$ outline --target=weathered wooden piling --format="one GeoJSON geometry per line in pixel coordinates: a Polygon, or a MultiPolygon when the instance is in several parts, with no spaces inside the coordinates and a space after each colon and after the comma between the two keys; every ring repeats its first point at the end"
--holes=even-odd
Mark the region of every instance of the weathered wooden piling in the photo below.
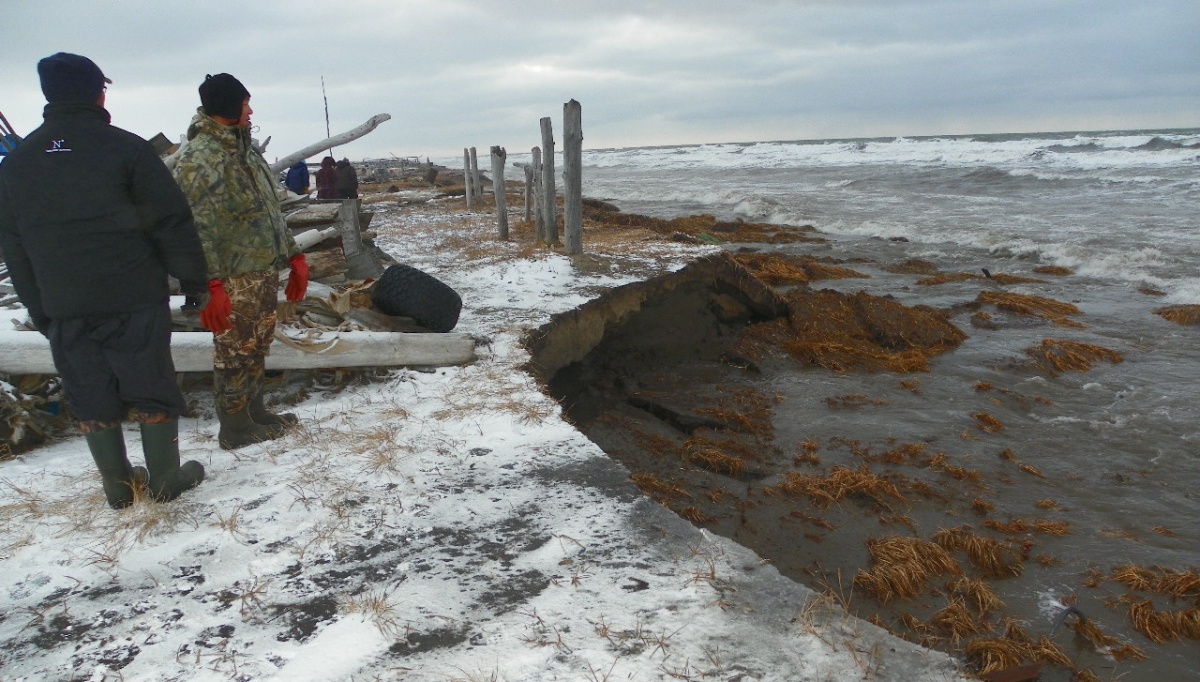
{"type": "Polygon", "coordinates": [[[491,146],[490,151],[493,191],[497,216],[499,237],[503,240],[508,240],[509,236],[508,217],[507,213],[505,184],[504,177],[506,158],[506,150],[500,146],[491,146]]]}
{"type": "Polygon", "coordinates": [[[582,190],[581,181],[582,165],[581,160],[583,140],[580,103],[572,99],[564,104],[564,144],[563,148],[564,204],[564,229],[565,249],[567,254],[577,254],[582,252],[582,190]]]}
{"type": "Polygon", "coordinates": [[[474,200],[474,191],[472,185],[473,175],[471,165],[470,150],[464,147],[464,186],[466,206],[469,211],[473,208],[474,200]]]}
{"type": "Polygon", "coordinates": [[[544,196],[542,159],[540,146],[533,146],[532,151],[532,157],[531,164],[533,168],[534,186],[534,212],[536,217],[535,236],[535,242],[541,243],[545,241],[545,213],[543,209],[544,203],[544,196]]]}
{"type": "Polygon", "coordinates": [[[545,223],[544,241],[548,244],[553,245],[558,243],[556,208],[556,195],[554,171],[554,152],[555,146],[552,129],[552,123],[550,117],[545,117],[540,120],[541,127],[543,156],[542,160],[543,208],[545,223]]]}
{"type": "Polygon", "coordinates": [[[470,147],[469,151],[472,180],[472,185],[474,192],[474,199],[478,202],[482,202],[482,194],[481,177],[478,165],[477,152],[475,147],[470,147]]]}
{"type": "Polygon", "coordinates": [[[532,163],[524,166],[525,183],[524,190],[524,222],[529,223],[532,218],[532,210],[534,203],[534,182],[533,178],[534,170],[532,163]]]}

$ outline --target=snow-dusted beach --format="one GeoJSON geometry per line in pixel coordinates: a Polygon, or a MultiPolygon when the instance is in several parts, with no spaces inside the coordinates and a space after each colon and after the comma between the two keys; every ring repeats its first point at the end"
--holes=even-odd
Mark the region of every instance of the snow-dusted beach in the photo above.
{"type": "MultiPolygon", "coordinates": [[[[303,427],[274,442],[230,452],[218,448],[210,393],[193,389],[197,416],[181,423],[181,449],[210,472],[203,485],[169,506],[143,503],[117,513],[104,504],[83,438],[70,437],[0,464],[0,678],[7,680],[702,680],[961,680],[954,662],[859,621],[728,540],[703,532],[638,493],[623,468],[561,418],[560,409],[520,367],[528,358],[520,335],[611,287],[680,267],[707,248],[676,244],[626,230],[620,237],[585,237],[586,256],[575,259],[533,247],[526,236],[498,243],[490,216],[462,212],[458,200],[401,208],[393,195],[373,204],[376,243],[399,261],[427,271],[458,290],[465,303],[458,330],[479,338],[478,361],[468,366],[374,373],[373,380],[314,390],[294,407],[303,427]]],[[[126,425],[131,457],[141,459],[137,430],[126,425]]]]}

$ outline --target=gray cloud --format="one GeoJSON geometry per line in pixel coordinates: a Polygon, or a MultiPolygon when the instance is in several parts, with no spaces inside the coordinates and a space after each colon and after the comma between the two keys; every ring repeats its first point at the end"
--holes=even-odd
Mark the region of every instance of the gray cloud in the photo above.
{"type": "Polygon", "coordinates": [[[1199,16],[1192,0],[1133,3],[1105,0],[1036,0],[610,1],[496,3],[396,0],[213,2],[202,5],[130,0],[117,4],[72,0],[8,0],[0,33],[0,89],[4,114],[22,131],[38,125],[42,103],[34,69],[37,59],[60,49],[89,55],[115,80],[108,102],[116,124],[148,137],[160,131],[176,139],[197,106],[196,88],[205,73],[234,72],[250,89],[260,136],[272,135],[271,153],[283,155],[325,136],[321,80],[324,76],[332,130],[338,133],[384,111],[394,117],[378,131],[336,152],[344,156],[443,155],[498,143],[519,152],[539,143],[538,118],[550,115],[559,128],[563,101],[574,98],[584,104],[585,147],[602,147],[738,140],[1200,125],[1199,16]]]}

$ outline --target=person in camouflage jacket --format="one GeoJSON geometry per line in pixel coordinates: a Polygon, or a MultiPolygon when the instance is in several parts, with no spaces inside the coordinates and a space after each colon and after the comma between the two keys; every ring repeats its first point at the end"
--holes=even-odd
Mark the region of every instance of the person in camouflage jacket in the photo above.
{"type": "Polygon", "coordinates": [[[266,356],[274,335],[279,271],[289,267],[291,271],[285,292],[289,301],[302,300],[307,286],[307,264],[285,225],[272,172],[250,139],[250,92],[230,74],[208,75],[199,89],[202,104],[188,128],[188,143],[180,153],[174,167],[174,177],[189,200],[208,266],[211,301],[200,314],[203,325],[214,332],[214,385],[217,410],[221,425],[218,441],[222,448],[231,449],[277,437],[289,426],[298,422],[294,414],[273,414],[264,406],[263,389],[266,356]]]}

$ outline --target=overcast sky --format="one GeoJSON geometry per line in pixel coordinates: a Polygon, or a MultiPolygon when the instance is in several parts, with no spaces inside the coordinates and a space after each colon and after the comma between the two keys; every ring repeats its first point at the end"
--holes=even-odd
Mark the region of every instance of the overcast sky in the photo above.
{"type": "Polygon", "coordinates": [[[177,141],[198,105],[197,87],[206,73],[232,72],[249,88],[259,139],[271,136],[269,160],[325,138],[324,82],[332,133],[342,132],[386,111],[393,119],[335,154],[351,158],[461,155],[462,147],[502,145],[513,155],[540,143],[539,119],[550,115],[561,150],[562,104],[573,98],[583,104],[584,148],[812,138],[1200,126],[1200,0],[680,0],[318,0],[259,0],[191,2],[160,0],[4,0],[0,8],[0,108],[18,133],[27,133],[41,121],[42,98],[35,69],[38,59],[61,50],[90,56],[114,82],[107,97],[114,124],[149,138],[160,131],[177,141]]]}

